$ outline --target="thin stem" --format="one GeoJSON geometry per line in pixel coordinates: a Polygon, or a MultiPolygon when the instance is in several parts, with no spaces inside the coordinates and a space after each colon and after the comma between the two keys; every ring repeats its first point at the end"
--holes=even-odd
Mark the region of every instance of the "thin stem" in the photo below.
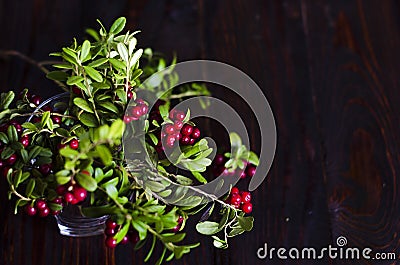
{"type": "MultiPolygon", "coordinates": [[[[19,58],[26,62],[27,62],[32,65],[37,67],[38,68],[47,75],[50,71],[42,65],[45,65],[51,63],[49,62],[38,62],[34,60],[26,55],[15,50],[0,50],[0,56],[6,57],[10,56],[14,56],[19,58]]],[[[67,92],[70,92],[64,84],[58,81],[54,80],[53,80],[60,88],[67,92]]]]}

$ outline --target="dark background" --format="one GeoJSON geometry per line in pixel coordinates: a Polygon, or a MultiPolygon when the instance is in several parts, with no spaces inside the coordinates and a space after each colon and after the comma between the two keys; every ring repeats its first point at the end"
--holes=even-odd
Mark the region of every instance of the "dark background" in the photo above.
{"type": "MultiPolygon", "coordinates": [[[[336,260],[332,261],[277,261],[259,260],[255,252],[266,242],[272,247],[314,246],[319,247],[334,245],[338,236],[343,235],[348,239],[348,246],[371,247],[377,252],[399,252],[400,242],[399,178],[400,170],[399,139],[400,89],[399,79],[400,61],[400,7],[398,1],[350,1],[346,0],[326,1],[204,0],[92,1],[17,0],[0,2],[0,49],[15,49],[39,61],[49,60],[48,54],[70,43],[73,36],[82,41],[86,27],[97,27],[95,20],[100,17],[107,27],[117,17],[126,16],[129,30],[140,29],[139,44],[172,55],[176,50],[179,60],[196,59],[210,59],[229,63],[250,75],[264,91],[274,112],[278,133],[278,142],[275,161],[267,179],[253,194],[255,223],[254,230],[231,241],[230,249],[225,251],[214,250],[211,240],[194,233],[189,238],[201,241],[202,246],[173,264],[219,264],[223,265],[266,264],[400,264],[395,261],[336,260]]],[[[121,246],[114,251],[105,249],[102,237],[75,239],[60,236],[53,218],[45,220],[12,215],[11,203],[6,200],[6,180],[0,180],[0,235],[0,264],[67,264],[141,264],[146,253],[133,251],[131,246],[121,246]]],[[[27,87],[46,97],[60,92],[38,69],[16,58],[3,58],[0,62],[0,90],[18,90],[27,87]]],[[[249,119],[246,124],[254,132],[252,146],[257,151],[257,122],[249,119]]],[[[240,100],[230,100],[234,107],[246,115],[248,110],[240,100]]]]}

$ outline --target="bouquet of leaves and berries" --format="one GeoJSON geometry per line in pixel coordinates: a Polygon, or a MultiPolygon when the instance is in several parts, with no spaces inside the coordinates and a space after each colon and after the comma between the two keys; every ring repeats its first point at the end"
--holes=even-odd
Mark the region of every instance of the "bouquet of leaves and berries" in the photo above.
{"type": "Polygon", "coordinates": [[[11,91],[0,95],[0,170],[9,183],[9,198],[15,201],[15,213],[21,210],[31,216],[37,215],[43,217],[62,214],[64,207],[76,207],[87,217],[109,216],[105,229],[105,243],[110,249],[130,241],[137,250],[145,245],[148,249],[148,261],[158,241],[164,248],[158,263],[180,257],[198,245],[185,238],[184,228],[188,218],[200,212],[196,228],[199,233],[212,236],[215,247],[224,248],[228,246],[227,239],[252,229],[253,218],[247,215],[252,211],[251,194],[234,187],[221,198],[213,198],[207,204],[199,197],[193,196],[183,205],[170,203],[195,186],[220,175],[235,175],[239,170],[242,178],[253,176],[258,162],[257,155],[243,147],[237,134],[231,133],[232,152],[217,154],[213,162],[209,157],[213,151],[206,139],[202,139],[200,128],[190,121],[190,110],[169,111],[174,104],[187,96],[211,95],[203,84],[188,84],[169,90],[180,78],[171,72],[163,76],[162,85],[156,90],[147,92],[155,94],[160,98],[151,110],[145,98],[140,98],[137,90],[143,81],[154,73],[167,67],[165,58],[149,49],[137,48],[136,32],[121,34],[125,24],[125,18],[118,18],[108,31],[100,22],[100,31],[87,30],[92,39],[79,43],[74,39],[71,45],[51,55],[60,58],[60,63],[53,65],[56,70],[47,73],[47,77],[55,81],[65,92],[54,100],[43,101],[40,96],[30,94],[26,88],[17,96],[11,91]],[[133,152],[146,153],[144,160],[127,161],[125,155],[127,147],[122,144],[123,136],[127,130],[133,138],[137,132],[144,131],[145,141],[132,142],[133,152]],[[189,170],[183,173],[174,166],[164,155],[165,148],[180,148],[182,152],[179,163],[189,170]],[[172,193],[170,187],[176,184],[186,187],[172,193]]]}

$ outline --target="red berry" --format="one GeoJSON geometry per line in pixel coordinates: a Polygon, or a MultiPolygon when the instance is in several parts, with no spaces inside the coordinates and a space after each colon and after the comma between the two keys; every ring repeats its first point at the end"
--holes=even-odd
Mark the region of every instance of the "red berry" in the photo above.
{"type": "Polygon", "coordinates": [[[60,195],[64,195],[64,194],[66,191],[66,186],[64,185],[59,185],[58,187],[57,185],[56,192],[59,196],[60,195]]]}
{"type": "Polygon", "coordinates": [[[131,110],[131,115],[136,118],[140,118],[144,113],[142,112],[142,108],[138,105],[134,107],[131,110]]]}
{"type": "Polygon", "coordinates": [[[238,194],[232,194],[230,201],[231,204],[233,205],[239,203],[239,205],[242,201],[241,196],[238,194]]]}
{"type": "Polygon", "coordinates": [[[200,130],[196,127],[195,129],[194,127],[192,134],[191,132],[191,137],[195,139],[198,139],[199,138],[201,134],[200,130]]]}
{"type": "Polygon", "coordinates": [[[177,133],[174,134],[174,135],[177,141],[179,141],[181,139],[182,135],[183,134],[177,133]]]}
{"type": "Polygon", "coordinates": [[[173,147],[175,143],[176,139],[177,138],[173,135],[168,135],[166,138],[166,145],[169,147],[173,147]]]}
{"type": "Polygon", "coordinates": [[[241,194],[241,198],[243,203],[250,203],[251,199],[251,195],[250,192],[242,192],[241,194]]]}
{"type": "Polygon", "coordinates": [[[50,213],[50,209],[46,206],[44,209],[40,210],[39,211],[39,216],[41,217],[45,217],[49,215],[50,213]]]}
{"type": "Polygon", "coordinates": [[[143,115],[147,114],[148,110],[148,106],[145,104],[140,104],[139,107],[141,108],[142,114],[143,115]]]}
{"type": "Polygon", "coordinates": [[[20,143],[24,146],[24,148],[28,147],[30,142],[29,137],[30,136],[26,135],[24,136],[20,139],[20,143]]]}
{"type": "Polygon", "coordinates": [[[189,142],[189,145],[193,145],[195,143],[195,139],[191,138],[189,142]]]}
{"type": "Polygon", "coordinates": [[[28,214],[26,215],[33,216],[35,215],[37,211],[36,208],[28,204],[28,205],[25,206],[25,212],[28,214]]]}
{"type": "Polygon", "coordinates": [[[32,95],[31,102],[32,103],[37,106],[40,105],[40,104],[42,100],[40,96],[32,95]]]}
{"type": "Polygon", "coordinates": [[[246,170],[246,174],[250,177],[254,176],[256,171],[256,167],[251,165],[252,166],[248,166],[246,170]]]}
{"type": "Polygon", "coordinates": [[[192,131],[193,133],[193,127],[190,125],[189,124],[185,124],[185,126],[184,124],[181,130],[181,133],[184,135],[189,135],[187,136],[191,135],[192,131]]]}
{"type": "Polygon", "coordinates": [[[134,245],[138,242],[140,241],[139,235],[137,231],[135,230],[133,231],[128,233],[128,237],[131,243],[134,245]]]}
{"type": "Polygon", "coordinates": [[[111,248],[115,248],[117,246],[117,242],[115,238],[111,237],[107,237],[105,243],[107,247],[111,248]]]}
{"type": "Polygon", "coordinates": [[[62,149],[66,147],[66,145],[64,144],[59,143],[57,146],[58,149],[62,149]]]}
{"type": "Polygon", "coordinates": [[[225,157],[221,154],[217,154],[215,157],[214,161],[216,165],[223,165],[225,162],[225,157]]]}
{"type": "Polygon", "coordinates": [[[50,164],[44,164],[39,166],[39,171],[44,175],[48,175],[50,172],[52,168],[52,165],[50,164]]]}
{"type": "Polygon", "coordinates": [[[121,240],[120,244],[127,244],[129,241],[129,237],[127,236],[123,236],[125,237],[121,240]]]}
{"type": "Polygon", "coordinates": [[[16,161],[17,160],[17,156],[16,154],[12,154],[6,161],[8,165],[12,166],[16,161]]]}
{"type": "Polygon", "coordinates": [[[68,203],[72,203],[75,199],[74,195],[70,192],[66,192],[64,195],[64,200],[68,203]]]}
{"type": "Polygon", "coordinates": [[[53,123],[57,124],[61,124],[62,120],[63,119],[59,116],[53,116],[52,119],[53,123]]]}
{"type": "Polygon", "coordinates": [[[77,87],[75,86],[73,87],[72,88],[72,92],[77,95],[82,95],[82,91],[77,87]]]}
{"type": "Polygon", "coordinates": [[[169,118],[172,119],[176,118],[175,117],[175,115],[177,111],[176,109],[171,109],[173,110],[170,110],[169,114],[169,118]]]}
{"type": "Polygon", "coordinates": [[[47,208],[47,203],[43,200],[37,200],[36,203],[36,208],[40,211],[46,208],[47,208]]]}
{"type": "Polygon", "coordinates": [[[77,200],[79,199],[73,198],[71,202],[69,203],[73,205],[80,203],[79,202],[81,201],[77,200]]]}
{"type": "Polygon", "coordinates": [[[183,125],[182,121],[177,120],[177,121],[174,122],[174,126],[175,130],[180,131],[182,129],[183,125]]]}
{"type": "Polygon", "coordinates": [[[245,171],[242,171],[240,174],[240,178],[242,178],[242,179],[247,177],[247,175],[245,171]]]}
{"type": "Polygon", "coordinates": [[[74,139],[70,141],[69,144],[70,148],[75,150],[78,149],[79,145],[79,141],[75,139],[74,139]]]}
{"type": "Polygon", "coordinates": [[[174,125],[170,124],[168,124],[164,126],[164,129],[165,133],[170,134],[174,134],[175,132],[175,130],[174,125]]]}
{"type": "Polygon", "coordinates": [[[42,109],[41,107],[42,111],[47,112],[47,111],[52,112],[52,108],[49,106],[48,105],[44,106],[42,109]]]}
{"type": "Polygon", "coordinates": [[[184,219],[182,216],[179,216],[177,221],[179,225],[183,223],[184,219]]]}
{"type": "Polygon", "coordinates": [[[85,200],[87,196],[87,192],[83,187],[79,186],[74,186],[73,190],[73,194],[75,198],[79,201],[81,201],[85,200]]]}
{"type": "Polygon", "coordinates": [[[132,99],[133,97],[133,92],[129,90],[127,93],[127,96],[128,100],[132,99]]]}
{"type": "Polygon", "coordinates": [[[232,195],[237,194],[239,194],[239,189],[236,187],[232,187],[231,192],[232,195]]]}
{"type": "Polygon", "coordinates": [[[62,205],[63,203],[63,201],[61,197],[56,197],[58,198],[55,198],[52,202],[56,204],[62,205]]]}
{"type": "Polygon", "coordinates": [[[10,167],[5,167],[3,168],[3,172],[2,172],[4,177],[7,177],[7,175],[10,169],[10,167]]]}
{"type": "Polygon", "coordinates": [[[132,121],[132,117],[125,115],[123,120],[125,124],[128,124],[132,121]]]}
{"type": "Polygon", "coordinates": [[[115,229],[117,227],[117,223],[111,219],[108,219],[106,222],[106,227],[111,229],[115,229]]]}
{"type": "Polygon", "coordinates": [[[145,101],[142,99],[138,99],[137,98],[136,103],[140,105],[145,104],[145,101]]]}
{"type": "Polygon", "coordinates": [[[0,168],[4,167],[5,164],[3,160],[0,160],[0,168]]]}
{"type": "Polygon", "coordinates": [[[248,214],[252,212],[252,204],[250,203],[244,203],[241,208],[244,213],[248,214]]]}
{"type": "Polygon", "coordinates": [[[183,135],[180,140],[180,143],[183,145],[188,145],[190,142],[191,138],[189,136],[185,135],[183,135]]]}
{"type": "Polygon", "coordinates": [[[181,230],[181,226],[179,223],[177,226],[171,229],[171,231],[175,233],[178,232],[179,232],[180,228],[181,230]]]}
{"type": "Polygon", "coordinates": [[[107,236],[111,236],[115,235],[115,230],[112,228],[106,228],[105,231],[105,233],[107,236]]]}
{"type": "Polygon", "coordinates": [[[51,211],[51,214],[54,216],[59,214],[62,212],[59,210],[55,210],[57,211],[51,211]]]}
{"type": "Polygon", "coordinates": [[[186,115],[184,112],[180,111],[176,111],[175,115],[174,116],[175,119],[179,121],[183,121],[185,119],[186,115]]]}

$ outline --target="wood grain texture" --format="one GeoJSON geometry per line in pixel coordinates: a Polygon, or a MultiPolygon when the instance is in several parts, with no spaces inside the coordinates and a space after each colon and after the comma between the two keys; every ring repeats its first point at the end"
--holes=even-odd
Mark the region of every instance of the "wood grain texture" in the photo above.
{"type": "MultiPolygon", "coordinates": [[[[271,105],[276,119],[278,134],[278,147],[274,163],[267,179],[253,194],[256,221],[254,231],[231,241],[230,250],[220,251],[213,248],[210,240],[194,233],[190,240],[201,240],[202,246],[173,264],[206,264],[229,265],[266,264],[400,264],[396,261],[336,260],[258,260],[256,250],[266,242],[271,247],[325,247],[330,244],[335,245],[337,236],[346,236],[349,246],[370,247],[378,252],[394,252],[400,254],[400,204],[399,200],[400,142],[400,80],[398,76],[400,68],[400,7],[397,1],[328,1],[300,0],[296,1],[232,0],[173,0],[121,1],[95,0],[79,1],[22,0],[18,1],[0,1],[0,21],[3,28],[0,49],[16,49],[38,60],[48,60],[47,54],[70,42],[73,36],[83,39],[85,27],[96,27],[95,18],[101,18],[107,25],[117,16],[127,16],[129,29],[142,29],[139,40],[142,46],[150,46],[169,55],[176,51],[180,60],[204,58],[226,62],[249,74],[263,90],[271,105]]],[[[0,200],[3,212],[0,222],[0,264],[8,265],[79,264],[142,264],[144,252],[134,252],[130,246],[122,246],[114,251],[104,248],[102,237],[74,239],[59,236],[54,219],[43,220],[11,215],[11,203],[6,200],[6,182],[2,179],[0,183],[0,200]]],[[[0,60],[0,90],[28,88],[48,96],[58,93],[56,89],[36,68],[15,59],[0,60]]],[[[260,137],[256,121],[247,113],[251,110],[238,98],[226,97],[223,90],[215,87],[215,95],[241,111],[251,132],[252,147],[259,151],[257,141],[260,137]]]]}

